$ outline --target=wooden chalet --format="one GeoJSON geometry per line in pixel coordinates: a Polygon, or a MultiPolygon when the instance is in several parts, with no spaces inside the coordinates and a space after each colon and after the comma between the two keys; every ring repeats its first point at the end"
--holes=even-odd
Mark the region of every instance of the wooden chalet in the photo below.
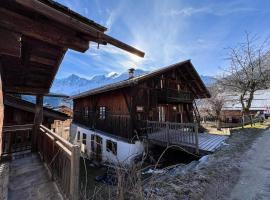
{"type": "Polygon", "coordinates": [[[138,143],[138,138],[146,137],[150,140],[156,140],[167,145],[172,143],[183,144],[190,147],[198,148],[198,128],[194,121],[196,110],[193,105],[194,99],[211,97],[209,93],[190,60],[186,60],[138,77],[133,77],[133,69],[129,70],[130,77],[129,79],[95,89],[73,96],[74,106],[74,116],[71,134],[75,140],[83,141],[85,151],[90,155],[94,153],[98,160],[106,162],[108,159],[116,161],[122,160],[126,160],[125,156],[130,158],[132,156],[127,152],[132,152],[134,157],[143,149],[138,143]],[[165,129],[171,130],[170,136],[172,141],[168,141],[165,129]],[[118,151],[111,154],[111,150],[108,147],[112,148],[112,142],[114,147],[118,151]],[[185,139],[181,139],[181,132],[186,132],[185,139]],[[152,133],[162,130],[163,132],[158,135],[153,135],[152,133]],[[123,157],[123,152],[128,153],[123,157]]]}
{"type": "MultiPolygon", "coordinates": [[[[45,164],[48,163],[48,168],[54,180],[60,185],[59,189],[64,196],[64,199],[79,199],[79,176],[78,172],[79,168],[79,155],[78,146],[72,144],[63,139],[42,124],[46,109],[43,109],[43,96],[48,94],[58,69],[67,50],[70,49],[81,52],[84,52],[89,49],[89,45],[93,42],[102,45],[110,44],[129,52],[137,55],[143,57],[144,53],[120,41],[105,34],[106,28],[74,12],[68,8],[51,0],[0,0],[0,7],[0,97],[0,155],[2,155],[2,144],[5,139],[5,132],[11,125],[14,132],[23,130],[22,126],[17,126],[11,123],[8,127],[3,127],[4,111],[4,103],[9,93],[18,94],[30,94],[36,96],[35,115],[33,121],[31,144],[31,148],[32,152],[38,152],[45,164]]],[[[13,188],[8,191],[24,190],[29,186],[22,188],[13,188]]],[[[24,164],[25,169],[29,169],[26,164],[31,165],[29,162],[24,164]]],[[[16,176],[13,176],[11,181],[16,182],[16,176]]],[[[11,156],[14,152],[8,152],[11,156]]]]}

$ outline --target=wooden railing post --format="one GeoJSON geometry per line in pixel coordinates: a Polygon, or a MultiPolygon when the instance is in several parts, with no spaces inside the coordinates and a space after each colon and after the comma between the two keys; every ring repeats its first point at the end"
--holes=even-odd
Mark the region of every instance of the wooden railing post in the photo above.
{"type": "Polygon", "coordinates": [[[36,106],[35,111],[34,124],[32,134],[32,151],[34,151],[34,152],[38,150],[38,138],[40,125],[42,124],[43,118],[43,96],[41,95],[37,95],[36,100],[36,106]]]}
{"type": "Polygon", "coordinates": [[[198,134],[198,123],[196,123],[195,126],[195,141],[196,149],[196,153],[199,154],[199,147],[198,134]]]}
{"type": "Polygon", "coordinates": [[[78,200],[79,198],[79,176],[80,158],[80,147],[78,145],[74,145],[72,148],[71,165],[71,169],[70,186],[70,191],[71,199],[74,200],[78,200]]]}

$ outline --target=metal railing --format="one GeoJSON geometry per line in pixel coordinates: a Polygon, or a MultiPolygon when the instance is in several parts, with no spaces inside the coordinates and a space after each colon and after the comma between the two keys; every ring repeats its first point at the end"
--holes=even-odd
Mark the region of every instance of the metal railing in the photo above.
{"type": "Polygon", "coordinates": [[[147,138],[150,140],[154,140],[167,143],[167,145],[183,145],[195,148],[198,153],[198,125],[195,123],[178,123],[168,122],[150,121],[146,121],[146,130],[147,138]]]}
{"type": "Polygon", "coordinates": [[[51,177],[57,184],[62,193],[65,197],[65,199],[70,199],[75,200],[79,199],[79,167],[80,153],[80,149],[78,145],[74,145],[65,140],[44,126],[40,125],[38,137],[38,151],[42,159],[45,163],[51,175],[51,177]]]}

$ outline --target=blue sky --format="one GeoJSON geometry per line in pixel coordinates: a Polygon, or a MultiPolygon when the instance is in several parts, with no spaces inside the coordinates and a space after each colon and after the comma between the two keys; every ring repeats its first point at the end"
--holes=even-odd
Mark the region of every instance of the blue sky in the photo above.
{"type": "Polygon", "coordinates": [[[228,65],[226,48],[232,46],[244,40],[244,36],[245,30],[262,38],[264,38],[270,35],[270,0],[236,0],[232,1],[210,0],[119,0],[56,0],[60,3],[108,28],[107,34],[138,48],[146,53],[145,58],[140,58],[109,45],[101,46],[98,50],[96,44],[91,43],[89,49],[85,54],[72,51],[68,51],[58,72],[57,78],[62,78],[72,74],[76,74],[88,78],[98,74],[107,74],[111,72],[121,73],[132,67],[147,70],[152,70],[187,59],[191,59],[200,75],[216,75],[220,72],[220,68],[224,68],[228,65]]]}

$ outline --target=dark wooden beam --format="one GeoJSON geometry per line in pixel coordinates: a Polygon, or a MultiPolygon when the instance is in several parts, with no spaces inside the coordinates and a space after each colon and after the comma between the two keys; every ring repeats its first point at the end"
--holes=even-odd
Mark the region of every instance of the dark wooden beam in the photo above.
{"type": "MultiPolygon", "coordinates": [[[[4,110],[3,95],[2,87],[1,74],[1,69],[0,71],[0,156],[1,158],[2,150],[2,146],[3,142],[2,140],[3,136],[2,131],[3,124],[4,114],[4,110]]],[[[0,69],[1,67],[1,59],[0,61],[0,69]]]]}
{"type": "Polygon", "coordinates": [[[7,93],[11,93],[18,94],[22,93],[32,95],[41,94],[45,94],[49,93],[49,89],[47,88],[37,88],[21,86],[20,87],[12,86],[8,86],[3,90],[7,93]]]}
{"type": "Polygon", "coordinates": [[[51,59],[49,59],[42,57],[34,55],[31,55],[30,58],[30,62],[33,62],[42,64],[50,66],[54,66],[56,65],[56,61],[51,59]]]}
{"type": "Polygon", "coordinates": [[[17,33],[0,28],[0,54],[5,55],[7,55],[17,57],[21,57],[21,35],[17,33]]]}
{"type": "Polygon", "coordinates": [[[36,103],[35,114],[33,130],[32,135],[32,151],[37,151],[38,140],[39,134],[39,128],[42,123],[43,119],[43,97],[42,95],[38,95],[37,97],[36,95],[36,103]]]}
{"type": "Polygon", "coordinates": [[[0,8],[0,27],[1,27],[21,33],[27,36],[32,37],[39,40],[47,42],[54,45],[72,49],[77,51],[84,52],[89,48],[89,42],[85,40],[79,38],[75,35],[71,35],[70,32],[64,31],[58,27],[52,25],[48,22],[39,18],[31,19],[3,8],[0,8]]]}
{"type": "Polygon", "coordinates": [[[32,10],[64,25],[72,29],[74,29],[87,35],[89,39],[89,40],[97,42],[100,41],[101,44],[105,44],[108,43],[131,53],[137,55],[141,57],[144,57],[145,53],[137,49],[118,40],[107,35],[93,27],[87,24],[67,15],[62,12],[55,9],[39,1],[35,0],[14,0],[21,5],[26,7],[32,10]]]}

